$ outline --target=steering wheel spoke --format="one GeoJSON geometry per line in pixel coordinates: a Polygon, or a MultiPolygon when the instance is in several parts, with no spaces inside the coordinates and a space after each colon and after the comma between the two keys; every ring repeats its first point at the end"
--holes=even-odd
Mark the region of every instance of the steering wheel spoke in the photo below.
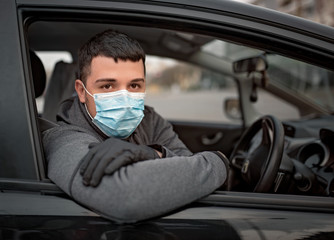
{"type": "Polygon", "coordinates": [[[236,168],[236,169],[240,170],[242,169],[245,162],[247,158],[247,152],[243,151],[240,150],[232,159],[231,162],[232,167],[236,168]]]}
{"type": "Polygon", "coordinates": [[[230,158],[232,167],[236,173],[232,174],[229,180],[230,181],[238,182],[238,184],[230,184],[232,187],[228,190],[241,189],[247,189],[247,191],[262,192],[268,192],[273,191],[275,179],[278,172],[282,157],[284,146],[284,130],[281,122],[272,116],[264,116],[264,117],[256,121],[242,136],[232,153],[230,158]],[[259,145],[254,148],[250,147],[252,140],[256,139],[255,136],[260,137],[259,145]],[[262,130],[262,134],[258,132],[262,130]],[[238,179],[232,179],[232,177],[236,178],[238,179]]]}

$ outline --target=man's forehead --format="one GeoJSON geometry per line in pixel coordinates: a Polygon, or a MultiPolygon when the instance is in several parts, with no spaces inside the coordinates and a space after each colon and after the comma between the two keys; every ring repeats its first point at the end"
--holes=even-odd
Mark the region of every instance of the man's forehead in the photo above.
{"type": "Polygon", "coordinates": [[[108,82],[126,81],[128,82],[133,81],[137,81],[141,78],[141,81],[145,81],[145,67],[142,60],[138,61],[125,60],[119,60],[116,62],[112,57],[98,56],[93,58],[90,66],[89,73],[87,76],[87,81],[94,83],[103,82],[101,81],[108,82]]]}

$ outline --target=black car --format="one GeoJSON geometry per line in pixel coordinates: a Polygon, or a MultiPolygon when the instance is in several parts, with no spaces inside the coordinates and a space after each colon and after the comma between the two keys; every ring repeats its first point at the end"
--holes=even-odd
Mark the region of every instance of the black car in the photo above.
{"type": "Polygon", "coordinates": [[[266,9],[231,1],[170,0],[96,1],[66,0],[2,0],[0,4],[1,17],[0,36],[1,62],[0,123],[0,239],[334,239],[334,29],[302,19],[266,9]],[[234,172],[229,177],[229,184],[208,196],[167,215],[134,224],[119,225],[84,207],[69,197],[48,179],[40,132],[54,124],[59,102],[73,95],[78,48],[94,34],[110,28],[125,33],[139,41],[147,54],[147,103],[173,124],[174,129],[191,151],[219,150],[229,157],[234,172]]]}

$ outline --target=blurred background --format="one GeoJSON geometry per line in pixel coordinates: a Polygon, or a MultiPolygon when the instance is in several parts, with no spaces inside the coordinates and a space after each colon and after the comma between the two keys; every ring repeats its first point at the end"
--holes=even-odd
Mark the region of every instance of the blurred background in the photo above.
{"type": "Polygon", "coordinates": [[[300,17],[326,25],[334,27],[334,0],[234,0],[247,3],[261,6],[300,17]]]}

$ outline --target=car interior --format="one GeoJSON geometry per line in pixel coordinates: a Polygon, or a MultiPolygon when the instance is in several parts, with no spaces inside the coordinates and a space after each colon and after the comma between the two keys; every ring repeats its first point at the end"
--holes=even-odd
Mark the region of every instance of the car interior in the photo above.
{"type": "MultiPolygon", "coordinates": [[[[226,154],[230,160],[232,172],[229,176],[228,185],[222,190],[248,192],[291,194],[333,197],[334,193],[334,133],[333,108],[334,76],[333,72],[319,67],[305,67],[305,76],[317,73],[313,80],[319,82],[298,82],[300,77],[279,66],[295,63],[303,69],[302,62],[279,55],[257,46],[250,46],[227,37],[223,39],[212,35],[206,35],[204,30],[183,31],[182,27],[168,26],[164,28],[116,23],[110,24],[76,20],[51,21],[43,20],[31,22],[27,28],[26,36],[29,49],[29,56],[35,96],[43,99],[43,107],[35,110],[41,132],[56,125],[56,115],[59,104],[65,99],[74,95],[74,81],[76,77],[76,57],[78,48],[94,34],[110,28],[125,33],[138,40],[149,56],[171,59],[200,67],[219,74],[216,82],[204,79],[215,78],[213,74],[205,76],[202,71],[201,80],[187,88],[187,94],[182,87],[182,81],[167,85],[168,91],[175,92],[176,96],[196,96],[204,101],[215,94],[223,94],[220,90],[224,89],[228,97],[214,99],[219,106],[212,112],[226,115],[227,120],[217,120],[221,115],[213,120],[191,120],[167,115],[179,136],[193,152],[208,150],[219,150],[226,154]],[[72,62],[57,61],[47,79],[46,66],[37,55],[44,52],[55,53],[64,50],[72,56],[72,62]],[[275,113],[261,113],[256,105],[264,104],[259,100],[272,101],[266,98],[269,93],[278,104],[287,105],[287,109],[280,110],[277,106],[272,109],[275,113]],[[208,46],[218,42],[230,47],[222,54],[213,54],[207,51],[208,46]],[[320,104],[312,102],[314,95],[297,95],[295,89],[311,94],[315,93],[327,100],[319,100],[320,104]],[[235,88],[228,88],[230,81],[234,83],[235,88]],[[283,75],[286,82],[280,86],[283,75]],[[200,87],[209,93],[199,92],[200,87]],[[306,92],[314,86],[313,92],[306,92]],[[289,111],[287,117],[280,117],[289,111]],[[205,85],[209,81],[210,88],[205,85]]],[[[186,110],[192,110],[199,115],[210,115],[199,113],[200,103],[186,106],[186,110]]],[[[161,95],[165,98],[158,99],[152,98],[152,104],[168,102],[168,97],[161,95]]],[[[156,87],[153,83],[151,90],[159,93],[165,89],[156,87]]],[[[210,50],[217,53],[220,45],[218,44],[210,50]]],[[[171,109],[172,113],[183,112],[179,109],[171,109]]],[[[187,73],[176,75],[181,78],[187,73]]],[[[180,103],[182,98],[176,98],[180,103]]],[[[209,108],[210,104],[203,107],[209,108]]]]}

